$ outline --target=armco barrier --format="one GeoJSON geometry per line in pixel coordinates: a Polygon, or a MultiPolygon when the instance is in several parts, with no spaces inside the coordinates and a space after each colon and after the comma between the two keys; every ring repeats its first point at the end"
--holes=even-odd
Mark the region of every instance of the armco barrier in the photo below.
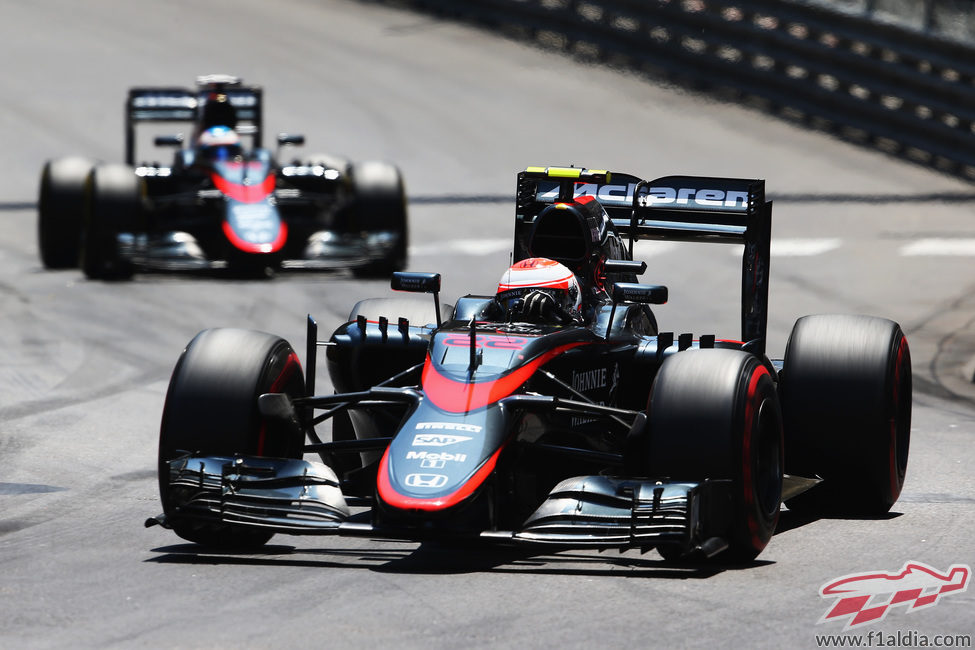
{"type": "Polygon", "coordinates": [[[754,105],[770,112],[975,182],[975,48],[824,8],[773,0],[366,0],[404,6],[478,24],[587,59],[603,61],[754,105]]]}

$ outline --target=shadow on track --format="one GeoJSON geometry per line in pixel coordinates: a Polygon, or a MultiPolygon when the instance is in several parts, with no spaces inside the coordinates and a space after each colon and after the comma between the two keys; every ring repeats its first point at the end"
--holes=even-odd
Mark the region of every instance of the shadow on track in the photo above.
{"type": "Polygon", "coordinates": [[[769,561],[757,560],[748,563],[730,564],[713,561],[665,561],[655,554],[647,556],[634,551],[619,553],[615,551],[587,552],[489,545],[481,543],[456,543],[426,542],[410,548],[343,549],[337,548],[299,549],[283,545],[269,545],[257,551],[251,550],[237,552],[208,549],[190,544],[173,545],[152,549],[158,555],[145,561],[154,563],[227,565],[362,569],[383,573],[426,575],[442,575],[487,573],[590,576],[617,576],[665,579],[706,579],[726,571],[748,569],[773,564],[769,561]]]}

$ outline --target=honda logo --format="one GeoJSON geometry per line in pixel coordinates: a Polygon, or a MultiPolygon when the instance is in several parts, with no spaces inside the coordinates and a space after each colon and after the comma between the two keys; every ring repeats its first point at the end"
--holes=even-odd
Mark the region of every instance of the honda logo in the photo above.
{"type": "Polygon", "coordinates": [[[416,473],[410,473],[405,478],[405,484],[410,487],[434,489],[444,487],[449,479],[446,475],[438,474],[416,473]]]}

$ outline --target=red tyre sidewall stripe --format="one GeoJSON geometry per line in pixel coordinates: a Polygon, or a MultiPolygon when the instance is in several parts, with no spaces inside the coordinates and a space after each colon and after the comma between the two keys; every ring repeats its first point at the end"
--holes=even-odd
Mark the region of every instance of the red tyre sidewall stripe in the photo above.
{"type": "Polygon", "coordinates": [[[755,505],[754,481],[752,459],[751,454],[753,425],[758,410],[755,398],[758,384],[763,376],[770,376],[765,366],[759,366],[753,371],[748,384],[742,443],[742,479],[743,495],[745,510],[748,514],[747,523],[753,547],[760,550],[764,545],[757,522],[752,515],[755,505]]]}
{"type": "Polygon", "coordinates": [[[901,398],[900,391],[900,383],[903,366],[904,356],[907,349],[907,342],[905,337],[901,335],[896,356],[892,392],[892,412],[889,430],[889,460],[890,494],[894,502],[899,496],[902,486],[897,459],[897,450],[899,403],[901,398]]]}
{"type": "MultiPolygon", "coordinates": [[[[296,354],[292,351],[286,361],[284,366],[278,376],[274,381],[266,392],[271,393],[280,392],[293,375],[296,370],[300,370],[300,362],[296,354]]],[[[267,422],[262,417],[258,437],[258,441],[256,454],[263,457],[266,444],[267,432],[267,422]]]]}

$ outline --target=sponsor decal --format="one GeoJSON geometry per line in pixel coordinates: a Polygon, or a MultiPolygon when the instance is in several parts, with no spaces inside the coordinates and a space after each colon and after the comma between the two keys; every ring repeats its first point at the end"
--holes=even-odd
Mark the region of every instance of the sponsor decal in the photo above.
{"type": "Polygon", "coordinates": [[[882,621],[893,607],[904,606],[911,612],[936,605],[942,596],[966,592],[972,569],[966,565],[951,565],[944,573],[921,562],[909,561],[897,572],[873,571],[846,575],[832,580],[821,587],[819,593],[823,599],[836,599],[817,624],[844,620],[846,629],[882,621]]]}
{"type": "MultiPolygon", "coordinates": [[[[746,208],[748,204],[748,191],[728,191],[716,189],[679,188],[667,187],[648,187],[645,195],[640,196],[640,204],[646,207],[663,206],[683,206],[705,208],[746,208]]],[[[603,205],[632,205],[636,184],[601,184],[580,182],[574,185],[574,198],[587,197],[594,197],[603,205]]],[[[537,200],[545,202],[553,202],[558,199],[559,191],[558,183],[551,184],[540,182],[538,186],[539,190],[536,195],[537,200]]]]}
{"type": "MultiPolygon", "coordinates": [[[[478,334],[475,339],[475,347],[479,348],[482,347],[496,349],[519,350],[526,346],[530,339],[522,337],[515,337],[485,334],[478,334]]],[[[454,335],[443,338],[444,345],[452,347],[471,347],[471,339],[469,335],[454,335]]]]}
{"type": "MultiPolygon", "coordinates": [[[[601,203],[609,205],[631,205],[634,191],[636,184],[632,183],[626,184],[607,184],[601,185],[594,183],[576,183],[574,187],[574,198],[589,197],[594,197],[601,203]]],[[[537,201],[552,202],[558,200],[559,188],[557,183],[551,184],[538,182],[539,191],[536,196],[537,201]]]]}
{"type": "Polygon", "coordinates": [[[709,208],[747,208],[748,202],[748,192],[740,191],[727,191],[715,189],[676,188],[666,187],[650,187],[645,195],[640,197],[640,204],[645,207],[653,207],[670,205],[709,208]]]}
{"type": "Polygon", "coordinates": [[[414,438],[412,446],[419,446],[442,447],[471,440],[473,438],[466,436],[462,436],[442,434],[417,434],[414,438]]]}
{"type": "Polygon", "coordinates": [[[416,424],[415,430],[446,430],[459,431],[473,433],[480,433],[483,427],[479,425],[471,424],[460,422],[421,422],[416,424]]]}
{"type": "Polygon", "coordinates": [[[446,485],[448,481],[448,476],[440,474],[418,473],[411,473],[406,476],[404,482],[408,487],[425,488],[431,489],[440,488],[446,485]]]}
{"type": "Polygon", "coordinates": [[[424,460],[448,462],[464,462],[467,458],[467,454],[459,453],[439,452],[417,451],[408,451],[406,455],[406,460],[424,460]]]}
{"type": "Polygon", "coordinates": [[[571,382],[573,389],[579,392],[587,392],[599,388],[604,388],[607,384],[607,368],[597,368],[597,369],[581,371],[572,371],[571,382]]]}

